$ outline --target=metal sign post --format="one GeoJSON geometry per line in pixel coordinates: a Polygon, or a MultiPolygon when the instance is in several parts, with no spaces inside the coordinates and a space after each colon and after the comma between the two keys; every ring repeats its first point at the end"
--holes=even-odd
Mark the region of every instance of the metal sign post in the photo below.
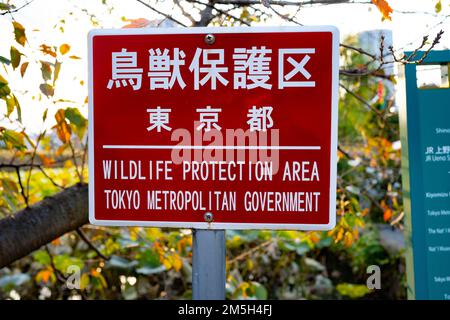
{"type": "Polygon", "coordinates": [[[198,300],[221,300],[225,299],[226,265],[225,230],[211,230],[193,229],[193,266],[192,281],[193,299],[198,300]]]}

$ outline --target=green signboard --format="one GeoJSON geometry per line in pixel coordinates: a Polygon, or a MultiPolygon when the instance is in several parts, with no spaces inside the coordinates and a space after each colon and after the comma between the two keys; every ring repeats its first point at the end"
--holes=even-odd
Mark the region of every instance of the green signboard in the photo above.
{"type": "MultiPolygon", "coordinates": [[[[450,93],[448,76],[449,72],[450,51],[431,51],[420,65],[409,64],[404,67],[403,84],[406,88],[406,103],[401,103],[402,107],[400,111],[400,125],[402,140],[402,167],[404,198],[404,204],[406,219],[405,233],[407,245],[406,255],[408,284],[408,297],[412,299],[437,299],[450,300],[450,93]]],[[[424,53],[419,51],[415,59],[420,59],[424,53]]]]}

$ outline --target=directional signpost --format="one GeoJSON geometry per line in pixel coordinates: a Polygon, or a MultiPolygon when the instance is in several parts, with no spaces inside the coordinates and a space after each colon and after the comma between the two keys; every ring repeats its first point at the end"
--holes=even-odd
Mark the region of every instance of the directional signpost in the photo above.
{"type": "MultiPolygon", "coordinates": [[[[418,67],[414,64],[406,65],[405,69],[404,86],[406,90],[406,102],[402,103],[401,118],[400,124],[402,139],[402,170],[406,224],[405,233],[407,245],[406,259],[408,283],[408,297],[414,299],[431,299],[450,300],[450,138],[450,90],[449,86],[450,56],[450,50],[430,52],[418,67]],[[438,73],[438,83],[426,86],[421,86],[418,69],[425,66],[425,81],[433,80],[432,75],[438,73]]],[[[416,56],[418,60],[422,58],[423,52],[418,52],[416,56]]]]}
{"type": "Polygon", "coordinates": [[[89,37],[89,162],[90,222],[98,225],[194,228],[193,287],[194,298],[224,298],[225,264],[224,229],[269,229],[330,230],[335,224],[338,74],[338,31],[333,27],[279,27],[275,28],[221,28],[94,30],[89,37]]]}

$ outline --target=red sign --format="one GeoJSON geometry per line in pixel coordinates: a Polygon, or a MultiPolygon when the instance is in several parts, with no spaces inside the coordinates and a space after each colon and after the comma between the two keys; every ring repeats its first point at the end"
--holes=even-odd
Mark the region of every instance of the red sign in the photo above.
{"type": "Polygon", "coordinates": [[[327,230],[335,226],[336,156],[337,148],[338,53],[339,35],[335,27],[278,27],[274,28],[219,28],[94,30],[89,37],[89,162],[90,222],[97,225],[144,226],[227,229],[282,229],[327,230]]]}

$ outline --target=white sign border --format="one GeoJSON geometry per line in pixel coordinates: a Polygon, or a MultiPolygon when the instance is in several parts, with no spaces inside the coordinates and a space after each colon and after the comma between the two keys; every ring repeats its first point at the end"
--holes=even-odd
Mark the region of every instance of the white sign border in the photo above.
{"type": "Polygon", "coordinates": [[[334,229],[336,222],[336,202],[337,152],[338,118],[338,96],[339,74],[339,30],[333,26],[279,26],[275,27],[208,27],[184,28],[153,28],[131,29],[101,29],[91,30],[88,35],[88,114],[89,124],[88,129],[89,143],[88,147],[89,187],[89,222],[94,225],[105,226],[131,226],[154,227],[190,228],[203,229],[233,229],[237,230],[252,229],[321,231],[334,229]],[[93,109],[94,100],[93,91],[93,40],[95,36],[116,35],[177,34],[197,34],[244,33],[277,33],[280,32],[332,32],[332,91],[331,100],[332,112],[331,135],[330,179],[329,220],[328,224],[300,224],[266,223],[231,223],[209,222],[185,222],[151,221],[107,220],[95,220],[94,205],[94,142],[93,109]]]}

